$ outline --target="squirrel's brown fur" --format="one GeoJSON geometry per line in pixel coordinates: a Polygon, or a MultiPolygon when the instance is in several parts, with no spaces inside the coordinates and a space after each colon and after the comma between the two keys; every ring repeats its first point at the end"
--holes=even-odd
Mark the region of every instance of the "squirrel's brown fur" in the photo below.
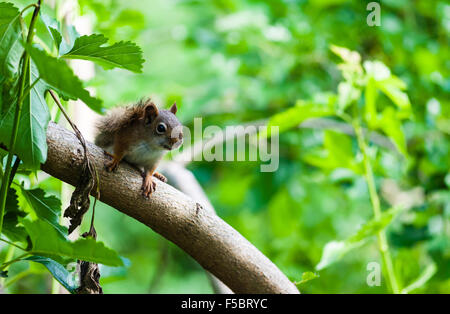
{"type": "Polygon", "coordinates": [[[140,119],[143,119],[145,116],[145,109],[146,105],[152,103],[149,99],[141,99],[138,103],[125,107],[117,107],[112,109],[108,112],[106,116],[101,117],[98,121],[96,125],[98,131],[97,136],[95,140],[95,144],[101,147],[107,147],[113,145],[114,135],[120,130],[124,129],[140,119]]]}

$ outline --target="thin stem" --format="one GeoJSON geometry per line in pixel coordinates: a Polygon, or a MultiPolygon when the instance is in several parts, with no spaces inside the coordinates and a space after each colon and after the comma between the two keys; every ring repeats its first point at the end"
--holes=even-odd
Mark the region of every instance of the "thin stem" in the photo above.
{"type": "Polygon", "coordinates": [[[25,253],[21,255],[16,258],[4,263],[0,266],[0,270],[2,270],[9,266],[9,265],[22,260],[24,257],[30,254],[28,251],[27,253],[25,253]]]}
{"type": "Polygon", "coordinates": [[[25,7],[24,7],[20,13],[20,15],[24,15],[22,14],[28,9],[32,7],[35,7],[35,9],[37,8],[37,4],[33,4],[35,3],[29,5],[25,7]]]}
{"type": "MultiPolygon", "coordinates": [[[[19,87],[18,100],[16,107],[12,131],[9,146],[9,152],[7,160],[0,190],[0,235],[1,235],[3,223],[3,219],[6,203],[6,198],[9,186],[11,174],[12,174],[12,159],[15,152],[15,147],[22,108],[23,98],[24,100],[25,81],[27,77],[28,67],[29,69],[30,56],[25,49],[22,59],[21,79],[21,83],[19,87]]],[[[27,44],[31,44],[33,39],[34,31],[34,27],[40,8],[41,0],[39,0],[35,7],[32,18],[31,20],[27,38],[27,44]]]]}
{"type": "MultiPolygon", "coordinates": [[[[358,122],[354,121],[353,124],[359,147],[363,155],[364,169],[370,197],[375,219],[378,220],[381,218],[381,209],[380,202],[376,188],[372,167],[367,152],[367,145],[361,128],[358,122]]],[[[389,249],[385,231],[384,229],[377,232],[378,247],[382,257],[383,267],[387,273],[387,280],[391,289],[394,294],[399,294],[400,290],[389,249]]]]}
{"type": "Polygon", "coordinates": [[[17,248],[18,248],[23,251],[27,251],[27,250],[14,243],[9,241],[2,238],[0,238],[0,241],[4,242],[8,244],[17,248]]]}

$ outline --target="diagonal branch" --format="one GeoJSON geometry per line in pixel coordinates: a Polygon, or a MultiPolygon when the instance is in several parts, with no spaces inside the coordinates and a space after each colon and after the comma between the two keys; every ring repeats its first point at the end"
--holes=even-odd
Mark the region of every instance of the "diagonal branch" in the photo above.
{"type": "MultiPolygon", "coordinates": [[[[116,173],[109,173],[105,171],[103,165],[106,160],[103,151],[92,143],[87,143],[89,153],[95,167],[98,171],[100,182],[101,201],[138,220],[177,245],[194,258],[200,265],[219,279],[236,293],[298,293],[297,288],[271,261],[235,230],[213,213],[204,209],[197,203],[189,197],[168,185],[158,181],[156,190],[147,201],[141,194],[142,176],[128,164],[121,164],[116,173]]],[[[42,165],[42,170],[55,177],[74,186],[78,181],[83,159],[82,148],[78,140],[74,134],[53,123],[49,123],[47,132],[48,154],[46,163],[42,165]]]]}

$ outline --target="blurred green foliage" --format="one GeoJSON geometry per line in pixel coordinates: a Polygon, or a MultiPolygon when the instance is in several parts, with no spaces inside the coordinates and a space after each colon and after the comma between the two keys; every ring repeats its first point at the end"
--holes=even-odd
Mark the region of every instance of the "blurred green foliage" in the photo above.
{"type": "MultiPolygon", "coordinates": [[[[386,229],[395,269],[402,288],[417,282],[408,292],[450,293],[450,99],[449,59],[450,7],[445,1],[381,0],[381,26],[369,27],[366,22],[368,1],[286,0],[282,1],[230,0],[200,1],[191,0],[121,1],[80,0],[80,14],[93,20],[94,31],[104,33],[112,41],[133,40],[142,48],[145,61],[142,75],[97,67],[96,77],[88,83],[95,88],[99,97],[110,107],[150,95],[159,103],[166,106],[177,100],[181,121],[192,129],[193,117],[203,117],[203,126],[216,125],[223,127],[272,117],[294,108],[298,102],[317,104],[332,93],[337,94],[337,104],[345,107],[349,99],[365,111],[366,126],[393,138],[401,154],[371,143],[369,149],[383,211],[391,208],[393,201],[385,179],[392,179],[397,189],[393,194],[414,198],[413,188],[420,188],[423,197],[406,212],[400,212],[386,229]],[[374,81],[366,82],[360,95],[340,83],[350,81],[336,65],[342,61],[330,48],[334,45],[357,51],[363,60],[372,62],[365,71],[378,67],[374,75],[381,72],[377,59],[405,84],[410,110],[406,113],[400,109],[406,100],[391,90],[373,91],[374,81]],[[372,95],[381,120],[374,119],[373,105],[366,95],[372,95]],[[390,109],[393,102],[404,115],[393,115],[390,109]]],[[[280,167],[275,173],[261,173],[258,162],[193,162],[189,166],[206,191],[218,214],[270,258],[305,293],[389,293],[384,277],[380,287],[369,287],[366,282],[368,262],[381,262],[375,237],[367,239],[365,244],[351,250],[326,268],[316,271],[325,246],[333,241],[344,241],[357,233],[373,216],[367,185],[360,173],[362,159],[355,139],[335,132],[294,128],[290,125],[280,136],[280,167]]],[[[96,228],[100,239],[129,261],[122,267],[103,267],[102,283],[105,293],[182,292],[211,292],[207,277],[198,265],[179,249],[137,222],[98,203],[96,228]]],[[[38,264],[27,270],[40,275],[27,276],[9,287],[11,292],[46,292],[43,282],[48,281],[38,264]]],[[[50,178],[39,185],[49,193],[60,194],[60,185],[50,178]]],[[[26,264],[21,262],[10,267],[10,274],[22,272],[26,264]]],[[[2,250],[2,261],[7,252],[2,250]]]]}

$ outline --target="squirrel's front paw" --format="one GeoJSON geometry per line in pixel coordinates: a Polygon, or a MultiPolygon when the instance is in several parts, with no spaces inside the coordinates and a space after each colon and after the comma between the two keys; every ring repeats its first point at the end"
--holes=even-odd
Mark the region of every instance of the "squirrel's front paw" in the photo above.
{"type": "Polygon", "coordinates": [[[156,189],[156,182],[153,181],[151,176],[146,176],[143,183],[142,188],[143,193],[142,193],[144,197],[148,198],[152,192],[153,193],[156,189]]]}

